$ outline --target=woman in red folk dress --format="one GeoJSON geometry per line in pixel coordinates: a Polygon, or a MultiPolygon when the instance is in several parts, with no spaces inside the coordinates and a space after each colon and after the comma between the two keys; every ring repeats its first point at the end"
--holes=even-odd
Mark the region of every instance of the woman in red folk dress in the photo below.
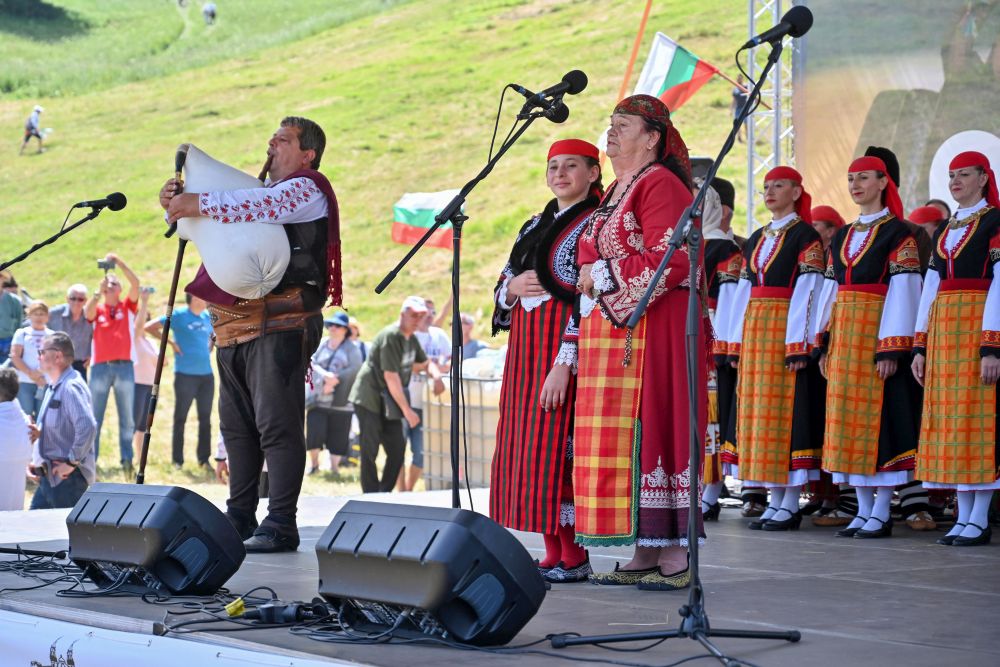
{"type": "Polygon", "coordinates": [[[583,140],[571,139],[554,142],[549,151],[545,180],[555,196],[541,213],[524,223],[495,290],[494,335],[501,330],[510,330],[500,401],[500,413],[492,472],[490,516],[513,530],[543,533],[546,554],[537,564],[544,578],[556,582],[585,581],[591,570],[587,552],[575,542],[572,473],[572,437],[575,384],[572,375],[577,363],[577,330],[573,318],[577,283],[576,247],[580,234],[601,193],[598,147],[583,140]]]}
{"type": "MultiPolygon", "coordinates": [[[[580,349],[574,441],[574,483],[578,542],[587,545],[636,545],[632,560],[611,572],[590,575],[593,584],[634,585],[643,590],[674,590],[691,585],[686,559],[690,494],[698,492],[699,465],[692,471],[688,465],[689,419],[685,355],[685,316],[687,311],[689,259],[686,248],[675,253],[653,294],[647,311],[634,330],[624,328],[664,255],[675,224],[692,200],[689,159],[685,145],[670,120],[668,109],[658,98],[637,94],[618,103],[611,117],[607,151],[617,178],[594,213],[579,247],[581,306],[580,349]]],[[[698,433],[706,432],[706,363],[698,368],[698,433]]],[[[698,538],[703,538],[701,512],[697,512],[698,538]]],[[[699,331],[699,345],[704,348],[704,331],[699,331]]]]}
{"type": "Polygon", "coordinates": [[[912,369],[915,377],[925,388],[916,470],[926,489],[957,489],[958,514],[955,526],[937,543],[949,546],[976,546],[989,543],[992,531],[987,518],[994,491],[1000,487],[1000,393],[997,388],[1000,371],[1000,203],[995,176],[987,157],[977,151],[958,154],[949,165],[949,188],[959,207],[951,220],[937,231],[918,310],[912,369]]]}

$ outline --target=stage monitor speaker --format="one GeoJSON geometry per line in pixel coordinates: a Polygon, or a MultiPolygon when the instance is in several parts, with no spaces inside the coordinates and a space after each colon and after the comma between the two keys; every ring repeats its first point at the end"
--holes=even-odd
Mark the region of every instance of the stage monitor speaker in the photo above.
{"type": "Polygon", "coordinates": [[[246,554],[241,537],[223,513],[208,501],[190,490],[173,486],[98,483],[90,487],[76,504],[68,516],[69,556],[100,588],[138,592],[152,591],[182,595],[212,595],[238,570],[246,554]]]}
{"type": "Polygon", "coordinates": [[[371,632],[391,631],[405,637],[434,637],[476,645],[507,644],[537,612],[545,596],[546,586],[528,552],[511,533],[483,515],[461,509],[448,509],[350,500],[335,517],[315,546],[319,565],[319,594],[340,610],[340,621],[351,628],[371,632]]]}

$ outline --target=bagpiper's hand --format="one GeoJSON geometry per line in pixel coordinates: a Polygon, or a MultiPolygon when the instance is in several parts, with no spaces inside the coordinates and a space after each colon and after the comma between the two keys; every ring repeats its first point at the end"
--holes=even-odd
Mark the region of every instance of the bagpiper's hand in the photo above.
{"type": "Polygon", "coordinates": [[[170,201],[180,190],[180,182],[175,178],[171,178],[164,184],[159,193],[159,201],[161,206],[164,210],[168,209],[170,201]]]}
{"type": "Polygon", "coordinates": [[[176,223],[179,219],[187,217],[200,217],[199,197],[197,193],[182,193],[176,195],[171,198],[166,209],[167,213],[168,223],[176,223]]]}

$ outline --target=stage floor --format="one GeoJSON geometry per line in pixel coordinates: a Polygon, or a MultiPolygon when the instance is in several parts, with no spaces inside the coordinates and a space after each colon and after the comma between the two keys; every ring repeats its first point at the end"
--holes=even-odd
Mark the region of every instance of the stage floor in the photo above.
{"type": "MultiPolygon", "coordinates": [[[[832,529],[817,529],[805,521],[801,532],[769,533],[747,530],[738,510],[726,509],[719,522],[708,524],[709,541],[702,550],[702,575],[710,623],[717,628],[757,630],[799,629],[803,638],[798,644],[769,640],[717,639],[717,644],[725,654],[763,666],[840,665],[941,665],[1000,664],[1000,645],[996,640],[996,621],[1000,603],[1000,546],[953,549],[934,544],[935,534],[915,533],[902,525],[891,539],[866,541],[835,538],[832,529]]],[[[519,645],[556,633],[607,634],[676,629],[687,592],[645,592],[623,587],[597,587],[585,583],[554,585],[537,614],[514,641],[519,645]]],[[[277,629],[223,634],[206,632],[184,638],[294,655],[312,654],[366,665],[419,667],[471,663],[528,667],[564,663],[551,656],[535,654],[499,655],[411,645],[324,645],[277,629]]],[[[266,583],[284,600],[309,600],[317,594],[317,564],[312,545],[347,498],[303,498],[302,545],[296,554],[250,555],[226,587],[237,593],[266,583]]],[[[164,610],[129,598],[57,599],[54,587],[0,595],[0,608],[62,620],[86,618],[88,624],[148,633],[164,610]]],[[[0,513],[0,543],[44,550],[65,547],[65,511],[0,513]]],[[[591,646],[553,649],[545,642],[536,648],[568,658],[598,658],[658,666],[705,653],[698,644],[688,639],[672,639],[644,652],[621,654],[591,646]]],[[[449,506],[448,491],[401,495],[367,496],[366,500],[449,506]]],[[[590,552],[596,570],[610,570],[617,560],[628,560],[629,548],[608,548],[590,552]]],[[[543,551],[538,535],[516,534],[535,557],[543,551]]],[[[26,586],[29,582],[11,574],[0,574],[0,588],[26,586]]],[[[478,510],[488,507],[485,489],[472,492],[478,510]]]]}

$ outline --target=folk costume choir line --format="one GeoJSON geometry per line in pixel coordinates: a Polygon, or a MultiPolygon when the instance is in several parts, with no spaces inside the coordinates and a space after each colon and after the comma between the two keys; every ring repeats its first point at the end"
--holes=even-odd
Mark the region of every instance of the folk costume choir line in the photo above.
{"type": "MultiPolygon", "coordinates": [[[[934,199],[906,218],[898,191],[900,165],[890,150],[873,146],[846,168],[846,186],[858,210],[849,224],[832,207],[813,204],[803,175],[786,165],[768,171],[759,186],[772,219],[743,242],[731,230],[735,192],[730,182],[714,179],[703,204],[704,243],[694,258],[686,246],[672,256],[636,328],[625,328],[667,250],[668,238],[696,192],[687,147],[661,99],[637,94],[620,101],[611,112],[606,151],[614,177],[605,188],[598,147],[579,138],[556,141],[548,150],[545,174],[553,199],[521,227],[494,290],[493,332],[509,331],[490,493],[490,516],[508,528],[542,534],[546,553],[536,564],[545,580],[672,590],[691,585],[686,552],[690,539],[705,540],[704,521],[717,520],[726,474],[741,482],[749,530],[797,531],[805,514],[815,510],[814,524],[836,526],[840,538],[877,539],[892,535],[891,502],[895,494],[910,528],[934,529],[928,495],[956,495],[955,525],[936,542],[951,547],[984,545],[992,539],[988,513],[998,481],[998,381],[1000,360],[1000,199],[991,162],[978,151],[956,154],[947,169],[956,209],[934,199]],[[685,346],[686,301],[693,288],[701,301],[697,409],[689,410],[685,346]],[[632,557],[609,572],[593,572],[587,547],[632,545],[632,557]],[[691,468],[687,451],[692,414],[705,438],[704,457],[691,468]],[[687,534],[692,493],[702,501],[694,536],[687,534]],[[691,261],[700,269],[697,285],[688,284],[691,261]],[[816,499],[801,508],[799,499],[808,487],[816,499]]],[[[205,299],[213,316],[221,379],[220,428],[231,457],[227,515],[252,553],[295,550],[299,543],[296,515],[305,461],[302,381],[323,324],[322,303],[341,304],[342,284],[338,202],[329,181],[318,172],[326,137],[316,122],[287,116],[270,139],[261,187],[219,192],[185,192],[177,178],[166,181],[159,196],[168,223],[201,216],[234,230],[228,223],[263,222],[284,226],[291,255],[276,288],[260,298],[256,276],[240,297],[221,288],[205,265],[185,291],[205,299]],[[267,516],[257,525],[258,478],[266,461],[270,482],[267,516]]],[[[400,327],[394,368],[372,368],[382,390],[404,381],[424,356],[400,327]]],[[[400,426],[373,383],[372,419],[400,426]]],[[[370,439],[370,463],[386,433],[370,439]]],[[[220,249],[198,247],[205,260],[220,249]]]]}
{"type": "Polygon", "coordinates": [[[686,247],[672,257],[637,328],[624,328],[664,254],[674,226],[696,190],[685,144],[660,99],[636,94],[620,102],[612,111],[606,151],[615,177],[604,190],[597,146],[576,138],[556,141],[547,154],[546,182],[555,197],[522,226],[495,289],[494,332],[510,331],[490,492],[490,515],[508,528],[542,534],[546,553],[536,564],[547,581],[636,586],[645,590],[677,590],[691,584],[686,558],[689,494],[702,494],[697,540],[705,540],[704,521],[717,520],[726,474],[742,482],[749,530],[797,531],[806,512],[816,511],[814,524],[840,527],[831,537],[874,540],[892,535],[891,500],[898,494],[903,515],[916,530],[934,528],[926,495],[956,495],[955,524],[936,543],[947,546],[976,546],[990,543],[989,511],[1000,476],[997,380],[1000,373],[1000,202],[992,164],[981,152],[955,154],[948,168],[950,193],[959,206],[954,213],[936,199],[906,216],[898,190],[899,165],[892,151],[875,146],[846,167],[846,186],[858,211],[846,220],[832,207],[812,204],[803,175],[786,165],[770,170],[759,185],[772,219],[743,242],[730,229],[735,195],[732,184],[718,178],[710,184],[701,217],[705,241],[699,257],[690,257],[686,247]],[[697,412],[706,447],[698,470],[689,468],[684,326],[688,290],[696,288],[706,314],[698,337],[705,350],[697,412]],[[633,545],[633,557],[608,572],[593,572],[587,546],[633,545]],[[687,283],[691,260],[702,269],[698,286],[687,283]],[[815,498],[802,508],[799,499],[809,489],[815,498]]]}

